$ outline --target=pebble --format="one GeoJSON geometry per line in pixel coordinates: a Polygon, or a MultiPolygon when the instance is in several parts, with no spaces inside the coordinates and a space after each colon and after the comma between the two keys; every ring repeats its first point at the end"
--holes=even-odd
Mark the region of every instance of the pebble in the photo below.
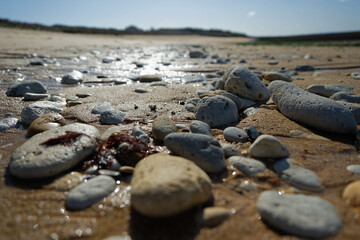
{"type": "Polygon", "coordinates": [[[346,167],[347,170],[356,174],[360,175],[360,165],[350,165],[346,167]]]}
{"type": "Polygon", "coordinates": [[[99,176],[100,175],[104,175],[109,176],[115,178],[117,178],[121,176],[121,174],[118,170],[117,172],[118,169],[119,171],[120,165],[118,162],[118,167],[116,170],[114,167],[114,170],[102,169],[98,171],[99,176]]]}
{"type": "Polygon", "coordinates": [[[316,70],[315,67],[314,67],[310,65],[299,65],[295,66],[295,71],[314,71],[316,70]]]}
{"type": "Polygon", "coordinates": [[[136,138],[138,138],[138,139],[145,143],[149,144],[151,140],[149,136],[146,134],[142,134],[136,138]]]}
{"type": "Polygon", "coordinates": [[[358,79],[359,81],[360,77],[360,72],[353,72],[352,74],[351,72],[351,77],[355,79],[358,79]]]}
{"type": "Polygon", "coordinates": [[[210,91],[206,90],[198,90],[197,89],[196,94],[199,96],[210,93],[210,91]]]}
{"type": "Polygon", "coordinates": [[[49,97],[49,95],[47,94],[31,93],[25,93],[24,96],[23,100],[26,101],[34,101],[49,97]]]}
{"type": "Polygon", "coordinates": [[[114,110],[113,106],[109,102],[105,102],[103,103],[99,105],[98,105],[91,110],[91,113],[94,114],[100,114],[106,111],[110,110],[114,110]]]}
{"type": "Polygon", "coordinates": [[[355,119],[358,124],[360,124],[360,105],[355,104],[342,101],[339,101],[337,102],[341,104],[349,110],[355,119]]]}
{"type": "Polygon", "coordinates": [[[114,191],[116,187],[116,183],[114,179],[109,176],[97,176],[81,184],[70,190],[66,198],[65,204],[67,209],[76,210],[81,210],[87,208],[103,199],[104,198],[109,195],[114,191]]]}
{"type": "Polygon", "coordinates": [[[124,118],[126,114],[126,113],[119,110],[113,109],[114,110],[109,110],[105,111],[100,114],[100,122],[104,124],[112,125],[116,125],[124,122],[124,118]]]}
{"type": "Polygon", "coordinates": [[[231,144],[223,143],[222,142],[221,146],[224,152],[224,154],[226,158],[240,154],[239,153],[239,149],[235,146],[231,144]]]}
{"type": "Polygon", "coordinates": [[[183,81],[185,84],[189,84],[196,83],[205,82],[206,80],[206,78],[204,76],[200,75],[186,75],[188,76],[184,76],[183,81]]]}
{"type": "Polygon", "coordinates": [[[243,113],[248,117],[252,115],[256,114],[260,112],[260,109],[259,108],[251,107],[249,108],[247,108],[243,113]]]}
{"type": "Polygon", "coordinates": [[[28,137],[32,137],[32,136],[45,131],[66,125],[66,121],[64,117],[58,113],[47,113],[34,120],[28,128],[26,136],[28,137]]]}
{"type": "Polygon", "coordinates": [[[177,132],[177,128],[174,122],[168,117],[164,115],[160,116],[158,116],[154,121],[152,125],[152,136],[155,140],[159,141],[163,141],[166,136],[171,133],[177,132]]]}
{"type": "Polygon", "coordinates": [[[240,97],[255,101],[267,101],[269,98],[269,91],[259,78],[259,77],[245,67],[237,65],[231,69],[233,70],[228,74],[227,79],[223,78],[225,81],[225,90],[240,97]]]}
{"type": "Polygon", "coordinates": [[[196,106],[192,103],[187,103],[186,102],[185,109],[190,112],[195,112],[196,110],[196,106]]]}
{"type": "Polygon", "coordinates": [[[67,74],[62,77],[61,82],[63,84],[77,84],[83,81],[84,81],[84,76],[80,71],[74,70],[73,71],[68,74],[67,74]]]}
{"type": "Polygon", "coordinates": [[[141,88],[137,88],[133,91],[135,91],[135,93],[148,93],[152,91],[150,90],[141,88]]]}
{"type": "Polygon", "coordinates": [[[348,92],[354,89],[355,88],[346,85],[330,84],[331,85],[312,84],[306,89],[308,92],[316,94],[327,97],[331,97],[334,94],[341,91],[345,91],[348,92]]]}
{"type": "Polygon", "coordinates": [[[330,203],[318,197],[308,196],[300,194],[279,194],[275,191],[263,191],[257,201],[257,208],[263,220],[268,224],[288,234],[306,238],[323,238],[335,235],[342,228],[342,223],[335,207],[330,203]]]}
{"type": "Polygon", "coordinates": [[[356,207],[360,206],[360,180],[358,180],[356,181],[351,183],[346,186],[343,192],[342,196],[345,202],[350,205],[354,207],[356,207]]]}
{"type": "Polygon", "coordinates": [[[142,160],[136,165],[131,182],[131,203],[133,208],[142,214],[151,217],[166,217],[175,215],[207,201],[211,198],[211,181],[207,174],[192,162],[183,158],[159,153],[151,155],[142,160]]]}
{"type": "Polygon", "coordinates": [[[248,191],[254,191],[256,190],[258,185],[254,182],[247,180],[245,180],[241,182],[240,186],[241,190],[248,191]]]}
{"type": "Polygon", "coordinates": [[[298,188],[310,191],[318,192],[324,190],[324,188],[315,172],[292,164],[292,161],[288,159],[283,159],[276,162],[273,167],[275,171],[279,174],[281,179],[285,181],[298,188]]]}
{"type": "Polygon", "coordinates": [[[140,125],[135,125],[132,130],[132,134],[133,136],[138,137],[143,134],[145,134],[145,133],[141,127],[140,125]]]}
{"type": "Polygon", "coordinates": [[[280,80],[282,80],[288,82],[292,82],[292,81],[291,77],[283,73],[273,72],[263,72],[261,75],[262,78],[269,81],[280,80]]]}
{"type": "Polygon", "coordinates": [[[266,170],[266,168],[265,164],[260,161],[252,159],[239,156],[233,156],[227,159],[230,164],[234,167],[242,172],[243,172],[248,175],[255,175],[266,170]]]}
{"type": "Polygon", "coordinates": [[[10,97],[22,97],[26,94],[24,93],[46,93],[47,91],[46,87],[39,81],[35,80],[29,80],[17,84],[13,86],[8,87],[7,92],[6,90],[6,95],[10,97]]]}
{"type": "Polygon", "coordinates": [[[34,120],[43,115],[47,113],[59,113],[62,109],[59,104],[54,102],[48,101],[38,101],[40,102],[35,102],[22,109],[21,114],[21,122],[26,125],[30,125],[34,120]]]}
{"type": "Polygon", "coordinates": [[[330,97],[330,99],[338,101],[342,101],[352,103],[356,103],[360,104],[360,96],[358,96],[350,95],[349,92],[346,92],[342,91],[334,94],[330,97]]]}
{"type": "Polygon", "coordinates": [[[243,63],[241,64],[247,63],[246,59],[242,59],[238,62],[241,63],[243,63]]]}
{"type": "Polygon", "coordinates": [[[206,207],[203,211],[203,225],[206,227],[215,227],[219,225],[229,218],[234,212],[230,209],[225,208],[221,207],[206,207]]]}
{"type": "Polygon", "coordinates": [[[7,130],[11,128],[16,128],[18,126],[19,122],[20,121],[16,118],[4,118],[6,119],[1,119],[0,122],[0,132],[3,131],[7,130]]]}
{"type": "Polygon", "coordinates": [[[158,86],[165,87],[169,84],[165,82],[154,82],[149,85],[151,86],[156,86],[154,87],[158,86]]]}
{"type": "Polygon", "coordinates": [[[153,74],[155,75],[141,75],[138,80],[143,83],[155,82],[162,81],[162,76],[160,75],[153,74]]]}
{"type": "Polygon", "coordinates": [[[201,168],[206,172],[210,173],[214,173],[219,172],[225,168],[224,152],[221,147],[220,143],[214,138],[203,134],[189,133],[171,133],[165,137],[164,142],[167,148],[174,153],[183,157],[191,160],[197,164],[201,168]]]}
{"type": "Polygon", "coordinates": [[[357,126],[354,118],[350,111],[340,104],[331,100],[303,90],[293,84],[281,81],[274,81],[270,83],[269,87],[273,101],[284,115],[289,118],[309,126],[326,131],[343,134],[354,134],[357,126]]]}
{"type": "Polygon", "coordinates": [[[190,51],[189,53],[189,57],[192,58],[206,58],[206,54],[204,52],[200,51],[190,51]]]}
{"type": "Polygon", "coordinates": [[[129,174],[133,174],[133,173],[135,169],[134,167],[130,166],[122,166],[119,168],[119,172],[122,173],[129,174]]]}
{"type": "Polygon", "coordinates": [[[31,61],[29,64],[29,65],[34,66],[47,66],[47,64],[41,61],[31,61]]]}
{"type": "Polygon", "coordinates": [[[244,106],[244,104],[242,100],[242,99],[235,95],[227,92],[223,93],[221,95],[228,98],[233,101],[236,105],[238,109],[239,113],[240,111],[244,106]]]}
{"type": "Polygon", "coordinates": [[[196,119],[202,121],[206,123],[211,127],[215,127],[229,124],[234,123],[238,121],[238,109],[236,105],[233,101],[226,97],[220,96],[215,96],[213,97],[206,97],[201,99],[196,106],[196,110],[195,115],[196,119]]]}
{"type": "Polygon", "coordinates": [[[270,61],[266,64],[271,65],[278,65],[279,62],[277,61],[270,61]]]}
{"type": "Polygon", "coordinates": [[[108,138],[113,134],[122,134],[124,133],[122,129],[118,126],[115,126],[111,127],[105,130],[105,132],[101,135],[100,139],[103,141],[107,141],[108,138]]]}
{"type": "Polygon", "coordinates": [[[309,54],[306,54],[304,57],[304,59],[313,59],[314,58],[313,55],[309,54]]]}
{"type": "Polygon", "coordinates": [[[190,129],[192,133],[196,133],[203,134],[207,135],[212,136],[212,134],[210,126],[206,123],[202,121],[197,120],[190,122],[190,129]]]}
{"type": "Polygon", "coordinates": [[[108,58],[103,58],[102,61],[102,63],[107,63],[105,64],[112,63],[115,61],[116,61],[116,59],[111,57],[106,57],[108,58]]]}
{"type": "Polygon", "coordinates": [[[261,134],[257,131],[255,127],[251,126],[249,126],[246,130],[246,132],[249,137],[250,142],[254,142],[260,135],[261,134]]]}
{"type": "Polygon", "coordinates": [[[243,143],[248,141],[248,136],[246,132],[236,127],[228,127],[224,129],[223,133],[225,140],[229,141],[230,142],[241,142],[243,143]]]}
{"type": "Polygon", "coordinates": [[[287,157],[289,154],[285,146],[277,139],[273,136],[264,134],[264,135],[259,136],[253,143],[250,147],[250,155],[255,158],[280,158],[287,157]]]}
{"type": "Polygon", "coordinates": [[[98,130],[94,127],[86,124],[75,123],[43,132],[32,137],[14,151],[11,156],[11,160],[9,167],[10,172],[15,176],[21,178],[41,178],[54,176],[71,168],[91,155],[97,146],[96,138],[99,138],[100,134],[98,130]],[[43,144],[50,139],[65,136],[68,131],[73,132],[80,133],[79,137],[74,138],[70,145],[66,145],[60,143],[52,146],[47,146],[43,144]]]}
{"type": "Polygon", "coordinates": [[[86,98],[91,96],[93,94],[82,93],[78,93],[75,95],[79,98],[86,98]]]}

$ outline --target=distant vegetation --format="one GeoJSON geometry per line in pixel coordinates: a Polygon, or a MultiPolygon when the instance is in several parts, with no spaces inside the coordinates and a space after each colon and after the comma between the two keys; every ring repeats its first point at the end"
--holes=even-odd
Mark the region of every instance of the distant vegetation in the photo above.
{"type": "Polygon", "coordinates": [[[238,45],[266,45],[289,46],[360,46],[360,32],[348,32],[344,33],[332,33],[324,34],[302,35],[296,36],[274,37],[260,37],[252,41],[238,43],[238,45]]]}
{"type": "Polygon", "coordinates": [[[71,33],[94,34],[122,35],[129,34],[154,35],[198,35],[207,36],[230,37],[246,37],[246,34],[237,33],[233,33],[233,32],[214,29],[207,30],[201,29],[191,28],[169,29],[171,28],[152,29],[148,31],[141,30],[135,26],[130,26],[122,30],[111,28],[97,28],[76,26],[56,25],[48,26],[40,24],[27,23],[8,20],[8,19],[0,19],[0,27],[38,30],[58,32],[71,33]]]}

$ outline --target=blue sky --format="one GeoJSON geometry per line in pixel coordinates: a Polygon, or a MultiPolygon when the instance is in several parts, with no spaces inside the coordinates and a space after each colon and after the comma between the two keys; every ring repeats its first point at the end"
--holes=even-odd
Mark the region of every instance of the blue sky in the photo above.
{"type": "Polygon", "coordinates": [[[244,33],[254,36],[294,35],[301,34],[352,31],[360,31],[360,0],[223,0],[97,0],[14,0],[0,0],[0,18],[7,18],[13,20],[50,25],[57,24],[113,28],[122,29],[130,25],[135,25],[143,29],[166,27],[172,28],[185,27],[195,27],[207,29],[221,29],[244,33]]]}

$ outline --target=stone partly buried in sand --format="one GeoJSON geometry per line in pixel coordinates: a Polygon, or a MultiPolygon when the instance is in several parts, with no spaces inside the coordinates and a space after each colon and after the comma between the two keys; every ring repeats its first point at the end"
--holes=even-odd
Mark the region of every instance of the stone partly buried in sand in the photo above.
{"type": "Polygon", "coordinates": [[[321,96],[307,92],[292,84],[282,81],[272,81],[269,86],[271,96],[274,102],[285,116],[289,118],[309,126],[322,130],[335,133],[355,135],[357,126],[356,121],[350,111],[340,104],[321,96]]]}
{"type": "Polygon", "coordinates": [[[21,178],[42,178],[54,176],[69,169],[92,154],[97,145],[96,139],[100,137],[100,133],[95,127],[85,124],[75,123],[43,132],[32,137],[12,153],[11,160],[9,167],[10,172],[15,176],[21,178]]]}
{"type": "Polygon", "coordinates": [[[269,91],[259,78],[259,77],[245,67],[237,65],[233,66],[231,65],[224,75],[223,80],[225,83],[224,89],[229,92],[240,97],[248,99],[254,101],[267,101],[269,98],[269,91]]]}
{"type": "Polygon", "coordinates": [[[95,203],[101,200],[110,194],[115,190],[116,186],[116,182],[112,177],[108,176],[104,176],[100,175],[91,179],[86,182],[84,182],[74,188],[70,190],[67,196],[65,204],[68,209],[75,210],[80,210],[89,207],[95,203]]]}
{"type": "Polygon", "coordinates": [[[31,104],[21,110],[21,122],[26,125],[30,125],[34,120],[45,114],[50,113],[59,113],[64,105],[61,103],[54,102],[48,101],[40,101],[31,104]]]}
{"type": "Polygon", "coordinates": [[[211,196],[211,181],[207,174],[192,162],[184,158],[162,154],[155,154],[145,158],[136,165],[131,184],[131,202],[133,208],[142,214],[152,217],[166,217],[180,213],[209,200],[211,196]]]}
{"type": "Polygon", "coordinates": [[[280,158],[287,157],[289,154],[285,146],[277,139],[273,136],[269,135],[261,135],[256,139],[250,147],[250,155],[255,158],[280,158]]]}
{"type": "Polygon", "coordinates": [[[14,97],[21,97],[25,95],[25,93],[45,93],[48,91],[47,90],[44,85],[40,82],[35,80],[28,80],[30,81],[25,81],[15,85],[9,87],[6,93],[7,96],[14,97]]]}
{"type": "Polygon", "coordinates": [[[325,85],[317,84],[313,84],[309,86],[308,86],[306,90],[311,93],[327,97],[331,97],[334,94],[338,92],[344,91],[349,92],[354,89],[353,87],[345,85],[333,84],[325,85]]]}
{"type": "Polygon", "coordinates": [[[165,137],[169,134],[177,131],[177,128],[174,122],[168,117],[164,115],[157,117],[154,121],[152,125],[152,136],[155,140],[159,141],[163,141],[165,137]]]}
{"type": "Polygon", "coordinates": [[[202,134],[188,133],[171,133],[165,137],[164,142],[167,148],[171,151],[194,162],[195,163],[206,172],[211,173],[215,173],[220,171],[224,169],[225,167],[224,152],[219,142],[214,138],[210,136],[202,134]]]}
{"type": "Polygon", "coordinates": [[[307,196],[300,194],[284,194],[280,195],[277,191],[265,191],[259,196],[257,203],[257,208],[263,220],[271,226],[284,232],[285,233],[305,238],[321,238],[333,236],[339,231],[342,226],[341,220],[334,206],[330,203],[318,197],[307,196]]]}
{"type": "Polygon", "coordinates": [[[211,127],[215,127],[230,124],[238,121],[238,109],[236,105],[233,101],[226,97],[222,96],[215,96],[213,97],[207,97],[203,98],[197,103],[195,115],[196,119],[202,121],[206,123],[211,127]]]}
{"type": "Polygon", "coordinates": [[[49,113],[43,115],[32,122],[27,131],[27,137],[30,137],[39,133],[62,126],[66,125],[66,121],[64,117],[58,113],[49,113]]]}

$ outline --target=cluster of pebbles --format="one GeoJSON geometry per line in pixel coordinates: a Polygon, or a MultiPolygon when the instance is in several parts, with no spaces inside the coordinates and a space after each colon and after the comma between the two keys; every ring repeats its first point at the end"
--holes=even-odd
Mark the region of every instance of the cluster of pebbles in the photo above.
{"type": "MultiPolygon", "coordinates": [[[[233,126],[238,123],[241,115],[250,115],[258,112],[272,98],[272,106],[288,118],[311,128],[355,138],[360,117],[360,97],[351,94],[352,87],[344,85],[312,85],[304,90],[292,84],[292,78],[288,74],[280,72],[265,72],[258,74],[241,65],[231,65],[222,74],[222,78],[218,78],[210,84],[204,84],[205,90],[198,91],[199,98],[188,99],[184,105],[187,110],[194,113],[194,120],[188,125],[177,125],[169,116],[163,115],[157,117],[152,123],[151,131],[144,131],[139,124],[134,127],[131,133],[123,132],[120,126],[125,122],[126,113],[118,110],[108,102],[101,103],[92,109],[91,113],[99,116],[100,123],[104,125],[118,125],[107,129],[103,134],[94,126],[80,123],[68,124],[61,114],[62,110],[75,104],[77,99],[66,99],[57,95],[50,96],[42,83],[38,81],[26,81],[10,87],[5,94],[10,97],[23,97],[25,101],[35,101],[24,108],[21,112],[21,119],[7,118],[0,120],[0,131],[16,127],[20,124],[28,126],[27,135],[29,139],[12,153],[9,171],[13,177],[24,179],[55,178],[83,165],[83,181],[69,189],[66,195],[65,207],[70,210],[83,210],[111,195],[116,191],[119,177],[123,175],[130,176],[131,186],[131,206],[142,215],[155,218],[164,218],[173,216],[198,206],[206,206],[203,210],[203,225],[215,227],[236,213],[234,209],[211,206],[212,190],[212,179],[231,169],[236,169],[250,178],[265,171],[272,171],[295,189],[293,193],[280,193],[274,190],[263,191],[257,200],[257,210],[264,222],[276,231],[305,238],[322,238],[336,235],[343,226],[342,221],[334,205],[314,194],[324,191],[324,185],[314,171],[297,165],[296,159],[291,159],[291,152],[274,136],[260,133],[253,125],[243,130],[233,126]],[[223,129],[222,135],[225,141],[220,141],[212,135],[214,130],[223,129]],[[237,144],[249,144],[248,152],[238,152],[237,144]],[[156,151],[157,146],[165,146],[167,151],[156,151]],[[263,80],[271,83],[266,86],[263,80]]],[[[360,184],[358,180],[350,184],[344,189],[343,198],[345,202],[353,206],[360,206],[360,184]]],[[[84,80],[82,73],[77,70],[65,75],[60,81],[64,84],[76,84],[84,80]]],[[[161,77],[151,75],[142,77],[139,82],[153,82],[161,81],[161,77]]],[[[206,58],[206,53],[200,51],[192,51],[189,58],[206,58]]],[[[347,170],[360,175],[360,165],[350,165],[347,170]]],[[[312,66],[305,65],[296,67],[296,71],[314,71],[312,66]]],[[[257,188],[256,183],[252,182],[247,188],[252,189],[257,188]]],[[[117,60],[104,59],[104,63],[117,60]]],[[[81,98],[90,96],[81,94],[81,98]]],[[[139,93],[145,92],[138,88],[139,93]]]]}

